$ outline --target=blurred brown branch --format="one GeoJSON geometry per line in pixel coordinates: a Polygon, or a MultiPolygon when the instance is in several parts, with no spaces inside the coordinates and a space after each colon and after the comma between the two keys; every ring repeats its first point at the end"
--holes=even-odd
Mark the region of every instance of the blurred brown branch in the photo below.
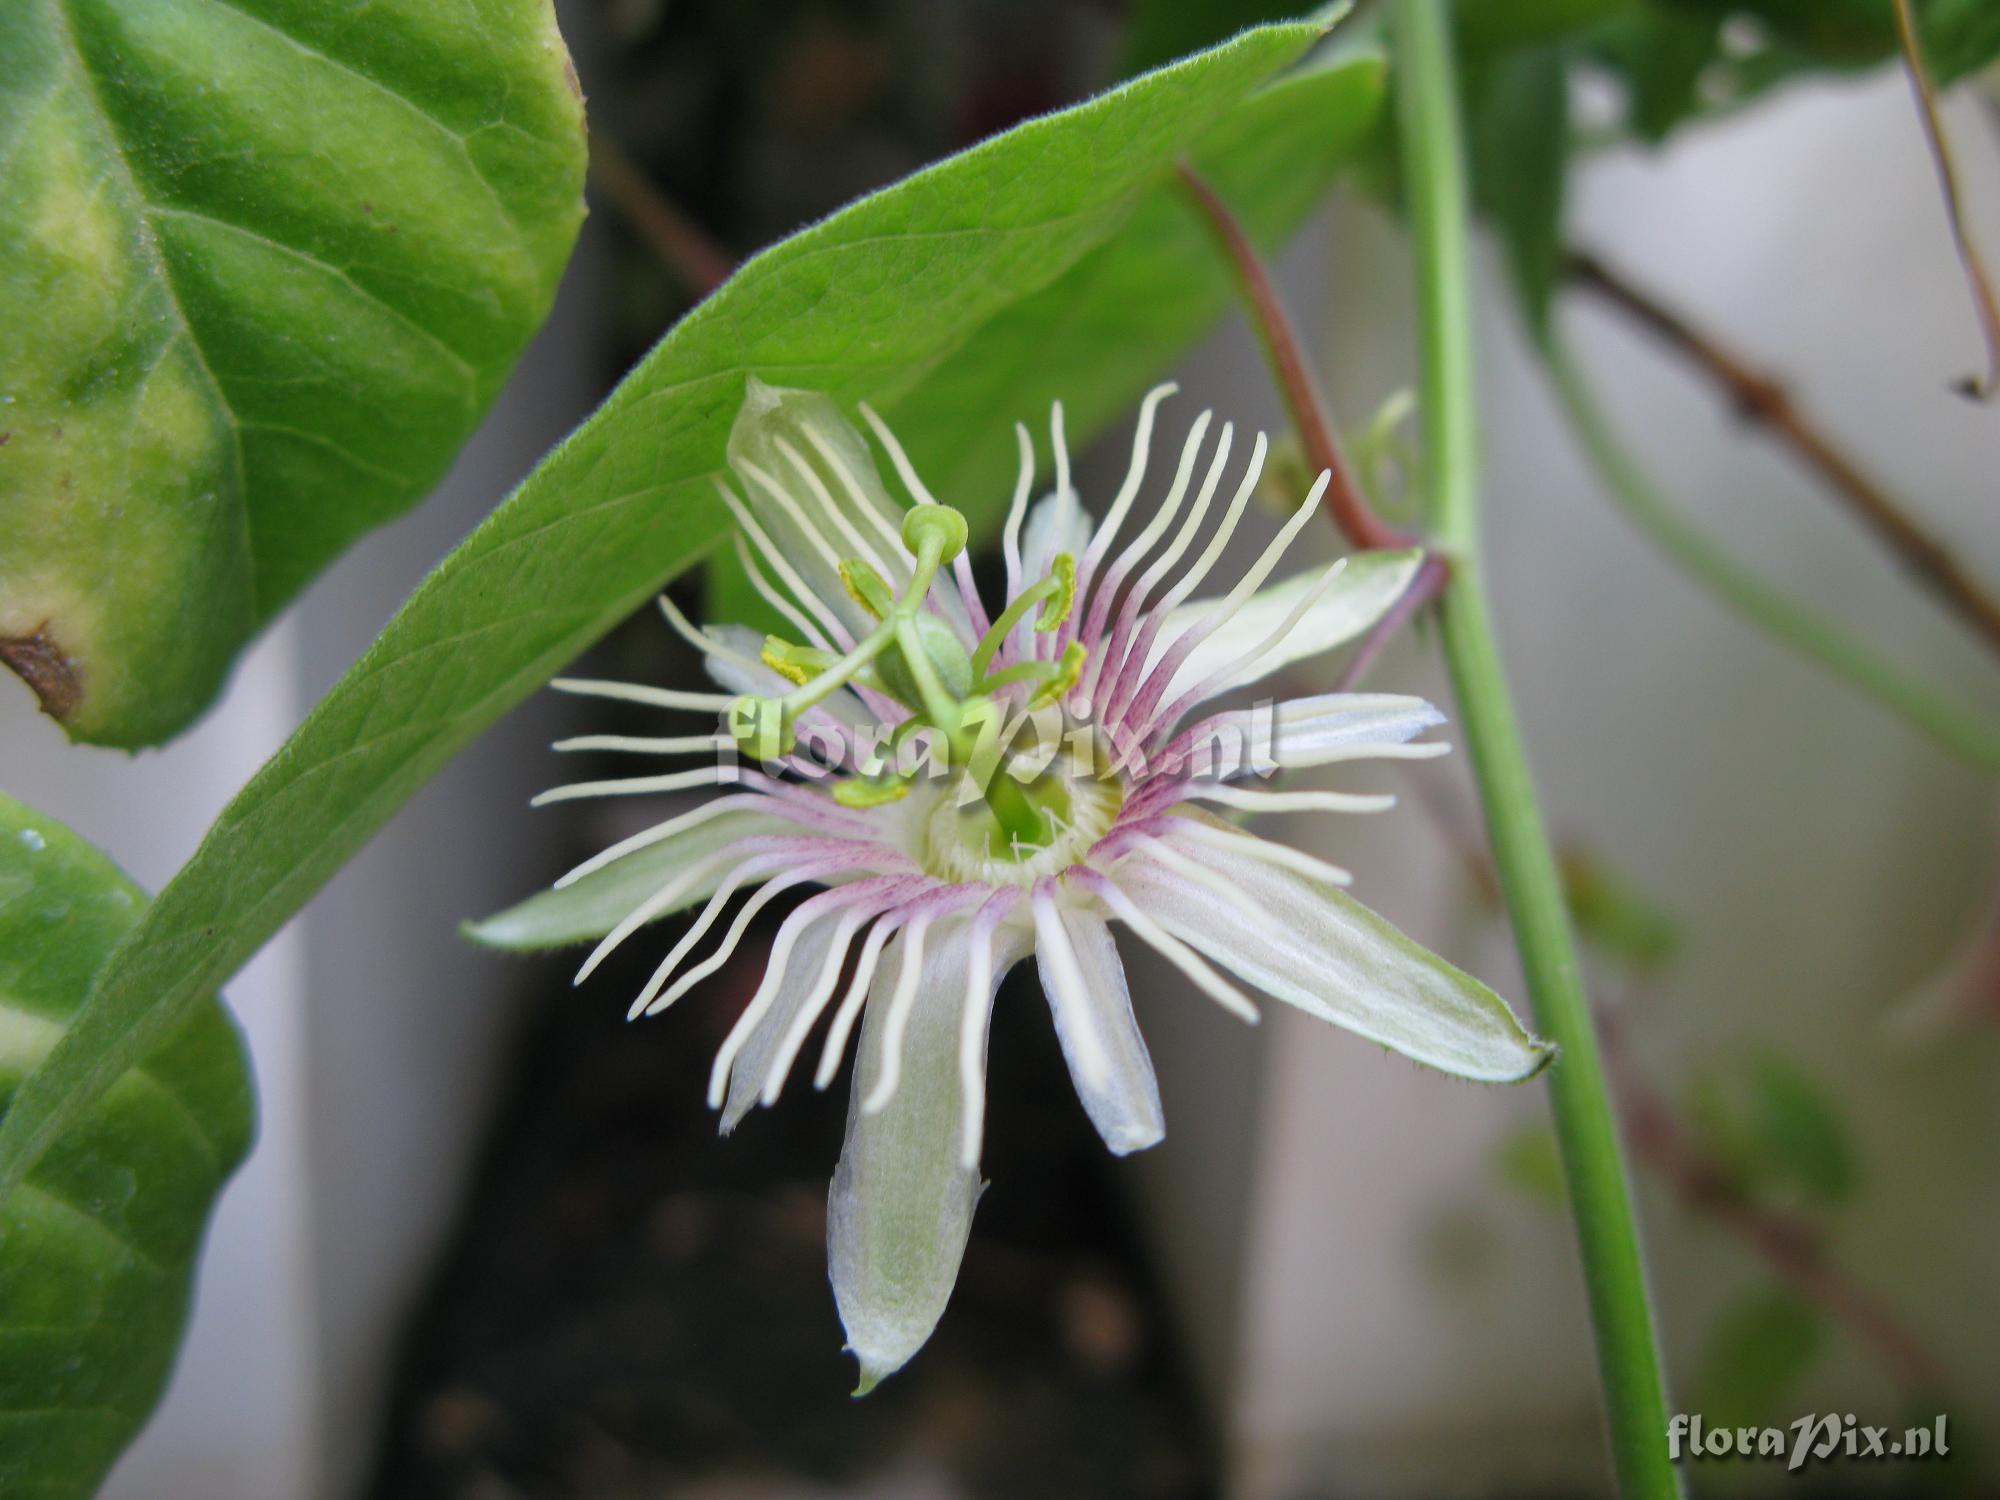
{"type": "Polygon", "coordinates": [[[1937,1399],[1951,1392],[1951,1381],[1941,1362],[1874,1292],[1836,1265],[1828,1255],[1823,1231],[1806,1217],[1756,1202],[1742,1191],[1722,1165],[1700,1146],[1626,1056],[1617,1021],[1600,1008],[1598,1018],[1603,1054],[1633,1153],[1665,1182],[1686,1210],[1715,1221],[1760,1256],[1780,1278],[1873,1351],[1912,1399],[1937,1399]]]}
{"type": "Polygon", "coordinates": [[[732,258],[697,224],[672,202],[630,159],[615,142],[595,128],[589,134],[590,173],[596,184],[659,258],[699,297],[704,297],[729,278],[735,268],[732,258]]]}
{"type": "Polygon", "coordinates": [[[1681,355],[1727,393],[1741,413],[1786,447],[1821,480],[1923,586],[1933,593],[1992,648],[2000,652],[2000,601],[1967,570],[1947,544],[1934,535],[1795,403],[1785,385],[1589,252],[1571,251],[1564,267],[1570,282],[1613,305],[1681,355]]]}

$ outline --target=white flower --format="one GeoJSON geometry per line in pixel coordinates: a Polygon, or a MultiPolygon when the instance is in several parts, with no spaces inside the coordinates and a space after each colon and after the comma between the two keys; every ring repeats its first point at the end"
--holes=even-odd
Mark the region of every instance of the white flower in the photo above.
{"type": "Polygon", "coordinates": [[[1414,738],[1443,719],[1420,698],[1337,693],[1193,718],[1201,704],[1359,635],[1396,601],[1419,563],[1415,553],[1369,554],[1266,584],[1318,506],[1325,475],[1252,568],[1221,596],[1196,599],[1251,498],[1266,452],[1262,435],[1225,498],[1234,431],[1224,425],[1204,466],[1210,414],[1192,424],[1166,494],[1128,545],[1115,551],[1142,488],[1161,386],[1142,403],[1129,473],[1099,524],[1071,490],[1059,406],[1051,422],[1056,488],[1030,510],[1034,444],[1020,427],[1021,473],[1003,533],[1006,608],[991,616],[973,585],[961,517],[931,498],[886,426],[861,408],[915,504],[890,499],[865,441],[825,396],[751,383],[728,448],[739,490],[718,484],[753,583],[798,634],[793,642],[730,626],[698,631],[661,601],[730,696],[571,680],[558,687],[672,709],[726,712],[729,732],[658,740],[592,736],[557,747],[676,754],[757,745],[770,772],[721,763],[682,772],[560,787],[537,801],[734,783],[704,805],[614,846],[474,934],[507,947],[600,938],[578,979],[647,922],[703,904],[632,1005],[634,1016],[661,1011],[723,965],[759,910],[793,887],[819,885],[779,926],[762,983],[714,1061],[710,1093],[727,1133],[755,1103],[774,1103],[817,1024],[832,1012],[813,1080],[830,1082],[859,1023],[853,1104],[829,1206],[831,1280],[865,1389],[912,1357],[937,1323],[956,1275],[978,1194],[988,1023],[1001,977],[1032,952],[1080,1100],[1114,1153],[1138,1151],[1162,1139],[1163,1107],[1109,924],[1119,921],[1229,1011],[1257,1019],[1237,980],[1417,1060],[1475,1080],[1519,1081],[1550,1058],[1495,994],[1412,942],[1345,894],[1347,872],[1249,833],[1209,811],[1379,811],[1392,798],[1244,786],[1247,775],[1369,757],[1424,758],[1448,747],[1414,738]],[[708,957],[688,962],[738,895],[749,892],[708,957]]]}

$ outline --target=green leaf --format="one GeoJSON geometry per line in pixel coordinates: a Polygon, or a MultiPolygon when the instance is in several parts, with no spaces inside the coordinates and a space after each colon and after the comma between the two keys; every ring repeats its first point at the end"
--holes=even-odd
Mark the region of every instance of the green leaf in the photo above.
{"type": "Polygon", "coordinates": [[[1803,1071],[1776,1054],[1764,1053],[1704,1072],[1697,1077],[1691,1099],[1691,1117],[1706,1147],[1744,1191],[1760,1196],[1800,1196],[1822,1205],[1834,1205],[1850,1199],[1860,1182],[1860,1169],[1848,1130],[1833,1099],[1803,1071]]]}
{"type": "Polygon", "coordinates": [[[1029,122],[864,200],[762,254],[668,334],[605,404],[427,579],[369,650],[229,807],[100,978],[71,1032],[24,1086],[0,1129],[0,1191],[11,1185],[70,1120],[159,1035],[249,957],[420,785],[456,752],[721,537],[727,514],[711,490],[748,372],[821,389],[841,403],[895,397],[1003,309],[1047,285],[1118,228],[1186,146],[1313,40],[1312,26],[1256,30],[1225,47],[1068,111],[1029,122]]]}
{"type": "Polygon", "coordinates": [[[1494,1162],[1503,1182],[1539,1206],[1558,1212],[1566,1211],[1568,1201],[1567,1185],[1564,1177],[1559,1144],[1551,1126],[1538,1122],[1518,1128],[1502,1139],[1495,1151],[1494,1162]]]}
{"type": "MultiPolygon", "coordinates": [[[[1664,0],[1684,12],[1717,20],[1748,19],[1760,26],[1774,55],[1791,54],[1790,72],[1808,70],[1835,71],[1874,65],[1899,55],[1894,0],[1664,0]]],[[[1983,68],[2000,54],[2000,9],[1989,0],[1916,0],[1916,17],[1927,60],[1936,82],[1942,87],[1983,68]]]]}
{"type": "Polygon", "coordinates": [[[1750,1134],[1768,1174],[1829,1205],[1849,1199],[1857,1186],[1860,1175],[1849,1134],[1836,1104],[1811,1077],[1777,1055],[1765,1055],[1752,1062],[1748,1075],[1750,1134]]]}
{"type": "Polygon", "coordinates": [[[1564,51],[1547,48],[1505,55],[1478,72],[1468,113],[1476,202],[1502,238],[1526,325],[1538,342],[1544,339],[1562,255],[1562,220],[1569,153],[1568,77],[1564,51]]]}
{"type": "Polygon", "coordinates": [[[1783,1404],[1788,1393],[1818,1357],[1826,1342],[1826,1328],[1820,1313],[1787,1288],[1773,1286],[1756,1289],[1731,1304],[1708,1335],[1695,1386],[1698,1398],[1692,1405],[1709,1428],[1765,1426],[1790,1416],[1783,1404]]]}
{"type": "Polygon", "coordinates": [[[14,0],[0,11],[0,513],[0,652],[74,739],[128,746],[156,743],[185,728],[214,697],[239,649],[348,543],[421,499],[468,437],[547,309],[582,216],[582,107],[548,0],[380,0],[361,9],[314,0],[14,0]]]}
{"type": "MultiPolygon", "coordinates": [[[[1062,400],[1069,441],[1077,447],[1126,410],[1234,304],[1230,272],[1175,179],[1152,184],[1120,231],[1046,287],[1001,311],[898,400],[878,404],[934,494],[969,515],[976,531],[996,519],[1013,487],[1018,462],[1013,421],[1027,422],[1047,463],[1046,425],[1051,401],[1062,400]]],[[[1301,225],[1380,118],[1386,94],[1386,62],[1378,45],[1355,45],[1259,91],[1201,135],[1188,155],[1262,248],[1276,248],[1301,225]]],[[[717,554],[709,565],[708,617],[778,630],[782,625],[757,598],[732,554],[717,554]]]]}
{"type": "Polygon", "coordinates": [[[1612,872],[1587,851],[1572,846],[1560,852],[1561,873],[1572,917],[1582,941],[1605,955],[1640,968],[1656,969],[1674,959],[1680,938],[1674,922],[1648,896],[1612,872]]]}
{"type": "Polygon", "coordinates": [[[1705,72],[1721,55],[1721,19],[1682,13],[1659,4],[1649,4],[1615,18],[1593,33],[1588,44],[1595,59],[1621,77],[1627,93],[1626,124],[1647,141],[1660,142],[1681,122],[1699,113],[1704,103],[1699,89],[1705,72]]]}
{"type": "MultiPolygon", "coordinates": [[[[0,1494],[49,1500],[89,1496],[146,1418],[164,1389],[186,1320],[198,1251],[216,1195],[248,1150],[254,1128],[251,1078],[243,1045],[221,1004],[204,998],[118,1082],[77,1115],[0,1212],[0,1494]]],[[[137,921],[147,898],[101,854],[62,826],[0,795],[0,1106],[60,1037],[113,946],[137,921]]]]}
{"type": "Polygon", "coordinates": [[[1458,44],[1470,62],[1487,55],[1557,41],[1632,9],[1636,0],[1456,0],[1452,10],[1458,44]]]}

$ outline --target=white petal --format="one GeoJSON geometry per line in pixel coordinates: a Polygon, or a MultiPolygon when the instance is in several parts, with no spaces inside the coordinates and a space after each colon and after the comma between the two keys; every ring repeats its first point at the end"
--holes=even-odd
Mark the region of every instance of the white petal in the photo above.
{"type": "Polygon", "coordinates": [[[1115,879],[1160,925],[1267,993],[1433,1067],[1481,1081],[1519,1081],[1539,1071],[1553,1057],[1554,1048],[1530,1035],[1493,991],[1426,950],[1340,891],[1295,872],[1209,844],[1188,842],[1182,849],[1243,897],[1236,905],[1139,853],[1117,866],[1115,879]]]}
{"type": "Polygon", "coordinates": [[[866,442],[831,399],[819,393],[771,386],[752,376],[746,383],[745,396],[728,441],[728,459],[742,479],[740,494],[767,536],[818,599],[858,638],[876,622],[846,590],[827,554],[843,557],[844,534],[810,487],[800,481],[778,439],[783,438],[811,465],[827,470],[822,478],[846,500],[871,507],[885,524],[899,529],[901,516],[883,485],[866,442]],[[749,469],[759,470],[793,502],[788,507],[764,483],[746,476],[749,469]],[[823,456],[830,449],[847,473],[836,473],[823,456]]]}
{"type": "MultiPolygon", "coordinates": [[[[518,951],[564,946],[602,938],[627,916],[689,868],[747,837],[798,832],[797,826],[768,815],[746,811],[700,820],[667,838],[638,849],[559,888],[543,891],[496,915],[465,926],[466,935],[481,944],[518,951]]],[[[730,863],[717,863],[711,877],[689,886],[674,905],[655,914],[660,918],[707,899],[729,873],[730,863]]]]}
{"type": "MultiPolygon", "coordinates": [[[[1420,550],[1357,552],[1324,594],[1277,645],[1262,654],[1239,675],[1214,687],[1216,695],[1257,680],[1294,661],[1335,648],[1358,637],[1384,615],[1407,589],[1423,559],[1420,550]]],[[[1253,593],[1237,612],[1190,652],[1159,701],[1166,703],[1230,665],[1266,638],[1318,582],[1325,569],[1317,566],[1253,593]]],[[[1155,661],[1221,601],[1209,597],[1185,603],[1169,614],[1151,651],[1155,661]]]]}
{"type": "MultiPolygon", "coordinates": [[[[960,1020],[969,962],[967,918],[941,919],[930,932],[916,1001],[903,1034],[902,1080],[886,1107],[869,1114],[861,1106],[877,1080],[888,1001],[901,968],[900,935],[876,970],[859,1042],[846,1140],[829,1196],[828,1236],[831,1280],[850,1349],[861,1362],[860,1392],[901,1367],[925,1342],[941,1316],[955,1281],[981,1185],[978,1171],[961,1166],[959,1137],[964,1117],[960,1064],[960,1020]]],[[[992,987],[1022,953],[1018,940],[995,958],[992,987]]]]}
{"type": "Polygon", "coordinates": [[[1177,737],[1176,750],[1188,775],[1225,777],[1249,770],[1265,775],[1276,769],[1299,769],[1364,758],[1424,759],[1449,752],[1445,741],[1407,744],[1418,735],[1445,722],[1444,715],[1422,698],[1401,695],[1329,694],[1211,715],[1177,737]]]}
{"type": "Polygon", "coordinates": [[[1031,585],[1049,573],[1055,556],[1064,552],[1078,556],[1088,544],[1092,530],[1092,519],[1072,490],[1068,493],[1052,492],[1033,504],[1028,513],[1022,545],[1022,570],[1024,586],[1031,585]]]}
{"type": "Polygon", "coordinates": [[[1111,1151],[1123,1155],[1153,1146],[1164,1136],[1164,1122],[1155,1074],[1132,1009],[1125,973],[1108,925],[1098,916],[1039,890],[1033,901],[1038,966],[1070,1073],[1084,1107],[1111,1151]]]}

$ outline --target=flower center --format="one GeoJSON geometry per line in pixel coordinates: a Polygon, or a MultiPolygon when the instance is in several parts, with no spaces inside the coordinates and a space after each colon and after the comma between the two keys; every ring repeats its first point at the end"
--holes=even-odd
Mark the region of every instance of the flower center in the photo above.
{"type": "Polygon", "coordinates": [[[991,802],[974,795],[960,798],[956,784],[940,793],[924,824],[923,864],[930,873],[947,882],[1026,886],[1080,862],[1111,828],[1124,802],[1125,790],[1121,777],[1080,763],[1071,752],[1062,749],[1039,776],[1018,786],[1023,797],[1043,818],[1053,834],[1046,844],[1026,844],[1008,833],[994,813],[991,802]]]}

